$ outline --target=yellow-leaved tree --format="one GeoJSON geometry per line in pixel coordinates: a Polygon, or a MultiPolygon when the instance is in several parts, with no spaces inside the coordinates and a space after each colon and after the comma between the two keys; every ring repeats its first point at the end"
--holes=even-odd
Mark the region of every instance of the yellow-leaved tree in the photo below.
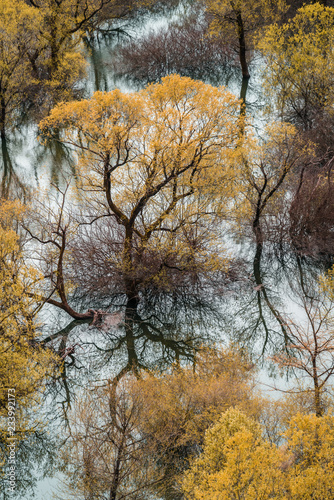
{"type": "Polygon", "coordinates": [[[287,455],[286,486],[287,498],[295,500],[320,500],[332,498],[334,486],[334,418],[331,413],[318,418],[315,414],[305,415],[298,414],[291,419],[286,435],[288,442],[286,451],[287,455]]]}
{"type": "Polygon", "coordinates": [[[203,451],[184,475],[182,486],[186,499],[199,500],[231,500],[262,500],[275,498],[277,500],[320,500],[331,498],[334,485],[334,468],[333,464],[334,444],[334,419],[332,413],[319,417],[314,414],[304,415],[298,413],[292,417],[284,434],[284,444],[280,447],[271,444],[263,438],[264,433],[260,425],[237,409],[228,409],[206,433],[203,451]]]}
{"type": "Polygon", "coordinates": [[[38,48],[38,36],[41,17],[37,9],[28,5],[22,0],[2,0],[0,4],[0,127],[1,139],[4,139],[6,129],[12,126],[20,111],[20,107],[27,98],[30,86],[34,84],[34,77],[31,66],[30,57],[38,48]]]}
{"type": "MultiPolygon", "coordinates": [[[[239,57],[243,80],[248,80],[250,76],[249,69],[249,64],[250,54],[254,47],[254,39],[259,30],[267,24],[279,19],[287,9],[285,0],[274,1],[270,0],[204,0],[208,13],[212,16],[211,31],[212,35],[218,35],[224,37],[234,49],[237,53],[239,57]]],[[[241,97],[245,99],[247,87],[244,83],[241,97]]]]}
{"type": "Polygon", "coordinates": [[[84,75],[86,65],[83,47],[83,38],[93,34],[100,25],[104,25],[105,31],[112,30],[112,22],[129,16],[136,7],[150,4],[150,1],[128,0],[27,0],[28,4],[34,7],[40,17],[39,31],[37,35],[38,43],[38,48],[32,55],[30,59],[32,67],[39,77],[51,98],[51,105],[61,101],[73,99],[77,85],[84,75]]]}
{"type": "MultiPolygon", "coordinates": [[[[76,219],[88,223],[88,231],[96,231],[97,226],[104,239],[103,248],[109,238],[107,254],[97,265],[107,266],[103,272],[110,276],[107,285],[126,295],[128,307],[136,308],[140,295],[149,286],[171,291],[187,281],[187,289],[196,284],[199,273],[207,277],[212,273],[221,274],[227,267],[227,257],[222,250],[217,214],[214,209],[210,185],[215,184],[220,198],[226,205],[232,200],[234,171],[238,140],[238,100],[224,88],[218,88],[175,75],[171,75],[137,93],[123,94],[118,90],[108,93],[96,92],[91,99],[58,105],[40,125],[44,137],[53,138],[72,147],[77,156],[78,187],[81,198],[80,203],[86,210],[76,219]]],[[[94,269],[92,258],[96,238],[83,234],[84,240],[80,243],[81,227],[71,239],[65,237],[73,230],[61,219],[58,235],[42,239],[59,254],[58,265],[53,271],[59,278],[51,285],[61,299],[61,303],[50,298],[49,302],[65,310],[74,317],[79,317],[69,305],[64,284],[66,280],[64,263],[69,254],[73,283],[91,288],[101,270],[94,269]]],[[[42,220],[40,215],[35,229],[42,220]]]]}
{"type": "Polygon", "coordinates": [[[69,416],[71,435],[62,454],[66,479],[63,498],[102,498],[118,499],[127,497],[142,500],[151,497],[181,499],[178,482],[179,476],[188,466],[189,460],[202,445],[205,431],[218,417],[221,412],[238,403],[250,414],[258,414],[260,405],[253,391],[252,365],[235,350],[202,349],[198,356],[195,367],[174,365],[169,373],[145,373],[140,379],[128,375],[116,384],[110,384],[108,388],[95,388],[77,400],[69,416]]]}
{"type": "Polygon", "coordinates": [[[262,268],[263,256],[267,242],[280,239],[279,233],[282,229],[281,219],[286,211],[291,191],[291,181],[298,170],[307,166],[312,158],[313,151],[311,146],[301,138],[296,127],[291,124],[282,122],[275,122],[268,125],[263,131],[263,137],[251,136],[249,130],[245,129],[244,139],[246,137],[245,147],[240,147],[240,166],[238,178],[239,193],[236,198],[236,206],[240,203],[236,211],[236,223],[234,233],[244,236],[247,231],[252,232],[255,244],[255,249],[253,261],[253,272],[256,295],[256,330],[260,325],[265,336],[264,349],[273,339],[272,330],[270,326],[270,318],[277,322],[286,344],[288,340],[288,329],[286,325],[286,320],[275,304],[273,295],[267,287],[264,273],[262,268]]]}
{"type": "Polygon", "coordinates": [[[32,298],[36,283],[40,278],[40,274],[34,269],[24,262],[19,236],[15,229],[15,222],[21,218],[24,208],[19,202],[1,201],[0,208],[0,416],[3,421],[0,436],[1,443],[5,443],[8,437],[8,423],[5,419],[8,415],[8,403],[11,398],[11,405],[15,400],[13,412],[16,416],[15,436],[19,440],[29,428],[26,418],[27,412],[31,412],[38,399],[38,393],[46,376],[51,373],[54,357],[49,351],[38,346],[34,315],[37,305],[36,298],[32,298]]]}
{"type": "Polygon", "coordinates": [[[263,71],[265,91],[272,104],[271,109],[276,110],[283,119],[291,121],[307,130],[313,127],[316,119],[325,111],[330,113],[334,100],[334,71],[333,52],[334,30],[334,9],[330,7],[325,7],[318,2],[311,5],[307,5],[298,10],[296,16],[289,22],[281,26],[274,24],[268,27],[264,35],[259,38],[257,46],[261,51],[265,59],[265,66],[263,71]]]}
{"type": "Polygon", "coordinates": [[[281,486],[281,478],[282,474],[278,466],[280,462],[280,455],[277,448],[263,439],[261,426],[239,410],[232,408],[223,413],[219,420],[206,432],[203,452],[193,463],[186,473],[182,484],[185,497],[190,500],[205,500],[209,498],[213,500],[264,500],[272,498],[283,498],[281,486]]]}

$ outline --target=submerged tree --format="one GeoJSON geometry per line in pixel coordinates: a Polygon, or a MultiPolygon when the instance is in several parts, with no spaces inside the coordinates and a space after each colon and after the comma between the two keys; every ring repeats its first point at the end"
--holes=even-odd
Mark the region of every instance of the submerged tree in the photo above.
{"type": "Polygon", "coordinates": [[[323,6],[318,2],[305,6],[298,10],[296,16],[287,23],[281,26],[274,24],[268,27],[265,34],[258,42],[258,47],[262,52],[266,61],[264,72],[264,79],[267,96],[271,99],[272,109],[278,113],[281,119],[290,121],[306,130],[314,128],[317,121],[326,113],[331,116],[334,96],[333,73],[333,50],[334,30],[333,26],[334,12],[333,8],[323,6]]]}
{"type": "Polygon", "coordinates": [[[24,208],[19,202],[3,201],[0,207],[0,237],[1,281],[1,307],[0,316],[1,338],[0,348],[1,352],[0,375],[1,393],[0,398],[0,410],[2,416],[7,406],[7,389],[14,389],[17,404],[22,407],[29,404],[29,397],[33,403],[35,393],[51,367],[50,363],[54,358],[52,354],[35,345],[36,333],[36,328],[34,324],[34,314],[36,307],[36,302],[31,295],[35,284],[40,278],[38,271],[29,266],[24,262],[22,250],[18,234],[15,230],[15,224],[22,215],[24,208]]]}
{"type": "Polygon", "coordinates": [[[265,500],[272,498],[285,498],[282,486],[281,472],[279,468],[280,458],[277,448],[263,439],[261,426],[243,413],[237,409],[228,409],[220,418],[206,433],[203,453],[194,461],[190,469],[184,476],[183,487],[185,498],[200,500],[207,498],[222,500],[234,499],[265,500]]]}
{"type": "Polygon", "coordinates": [[[37,49],[38,45],[38,35],[41,18],[37,10],[33,7],[27,5],[24,1],[18,0],[9,1],[3,0],[0,6],[0,126],[1,140],[5,141],[6,130],[9,131],[17,121],[23,105],[28,99],[28,95],[31,87],[34,83],[34,77],[30,63],[30,53],[37,49]]]}
{"type": "MultiPolygon", "coordinates": [[[[326,261],[330,260],[333,254],[334,200],[333,194],[334,186],[332,175],[333,163],[332,150],[329,155],[325,154],[308,166],[306,165],[300,170],[297,187],[294,194],[289,211],[289,237],[293,247],[298,255],[305,257],[309,256],[316,259],[326,261]]],[[[332,149],[332,142],[330,132],[326,134],[326,130],[322,129],[318,131],[324,133],[323,138],[327,143],[323,145],[328,149],[332,149]]]]}
{"type": "MultiPolygon", "coordinates": [[[[257,139],[247,146],[241,157],[241,166],[239,178],[239,196],[235,200],[241,204],[237,221],[238,225],[233,227],[234,233],[244,237],[248,234],[253,237],[255,244],[255,250],[252,262],[252,274],[256,296],[256,309],[250,319],[248,307],[246,313],[249,319],[254,325],[250,330],[257,331],[261,328],[265,336],[263,349],[274,343],[275,323],[283,337],[283,343],[288,341],[288,333],[286,325],[286,319],[277,306],[275,297],[270,290],[270,280],[266,278],[264,262],[266,258],[265,253],[267,247],[280,243],[285,229],[282,222],[289,201],[291,189],[291,180],[300,169],[308,165],[312,157],[312,149],[308,143],[303,141],[296,128],[289,124],[277,122],[272,124],[266,128],[263,138],[257,139]]],[[[249,335],[249,327],[245,333],[249,335]]]]}
{"type": "Polygon", "coordinates": [[[38,39],[40,43],[38,48],[31,57],[31,64],[36,71],[41,70],[38,66],[38,58],[43,62],[43,69],[46,73],[46,79],[50,85],[63,91],[75,81],[84,63],[82,55],[78,49],[83,36],[85,32],[92,31],[98,26],[107,20],[124,18],[130,13],[133,7],[137,5],[136,1],[121,2],[117,0],[28,0],[28,3],[38,11],[41,21],[38,39]]]}
{"type": "MultiPolygon", "coordinates": [[[[91,336],[98,336],[94,344],[104,354],[99,361],[110,359],[115,352],[123,352],[124,365],[120,369],[117,379],[130,370],[138,370],[148,366],[148,353],[155,353],[149,364],[164,365],[164,356],[171,361],[192,357],[196,349],[211,334],[210,329],[201,329],[201,315],[205,318],[214,310],[214,287],[222,287],[235,272],[221,242],[220,214],[227,210],[232,197],[235,160],[238,140],[238,100],[224,89],[217,88],[174,75],[137,93],[124,95],[118,90],[108,93],[97,92],[90,100],[59,105],[40,125],[45,139],[53,138],[71,147],[76,153],[77,188],[71,193],[70,180],[64,190],[58,189],[58,199],[41,202],[37,200],[24,225],[31,239],[31,248],[43,274],[43,301],[67,313],[76,321],[91,322],[91,336]]],[[[71,347],[68,333],[56,332],[45,338],[44,344],[60,338],[63,352],[71,347]]]]}
{"type": "MultiPolygon", "coordinates": [[[[43,349],[37,342],[37,326],[35,322],[36,302],[32,295],[35,283],[40,279],[39,273],[24,261],[21,242],[16,230],[18,221],[22,216],[24,209],[19,202],[2,201],[0,205],[0,282],[0,399],[0,460],[2,467],[0,479],[3,493],[10,495],[13,491],[8,481],[11,466],[7,459],[10,451],[14,449],[17,460],[18,473],[21,468],[24,451],[21,441],[30,434],[40,430],[40,423],[34,414],[47,377],[55,372],[56,358],[49,349],[43,349]]],[[[18,493],[30,484],[30,476],[17,481],[17,489],[18,493]]]]}
{"type": "Polygon", "coordinates": [[[213,36],[222,36],[227,39],[230,45],[236,52],[239,58],[242,76],[241,97],[243,104],[242,112],[244,112],[248,82],[250,77],[249,68],[249,60],[254,49],[254,43],[256,36],[261,28],[279,19],[286,10],[286,4],[285,0],[274,1],[270,0],[222,0],[201,0],[207,8],[208,13],[212,17],[211,30],[213,36]]]}
{"type": "Polygon", "coordinates": [[[173,366],[169,373],[145,373],[139,380],[131,376],[124,377],[118,385],[96,388],[79,398],[69,416],[71,436],[62,454],[67,479],[64,489],[64,497],[68,498],[70,494],[77,498],[110,498],[115,499],[176,498],[182,496],[177,484],[178,477],[188,465],[189,458],[202,446],[205,429],[228,407],[239,404],[253,415],[259,408],[250,379],[252,367],[236,350],[207,350],[201,351],[196,361],[196,366],[173,366]]]}
{"type": "MultiPolygon", "coordinates": [[[[71,275],[71,281],[76,287],[97,290],[103,295],[125,295],[128,308],[136,309],[140,299],[149,288],[170,292],[199,283],[200,277],[204,286],[212,273],[224,273],[227,269],[227,260],[221,254],[217,231],[217,215],[213,212],[207,184],[215,177],[226,183],[225,199],[230,200],[231,189],[226,180],[231,176],[238,132],[237,100],[227,91],[174,75],[164,79],[162,84],[150,86],[140,93],[127,95],[116,90],[110,93],[97,93],[89,100],[58,106],[40,125],[43,134],[72,146],[78,155],[78,178],[81,209],[66,218],[67,201],[63,203],[54,221],[57,230],[52,237],[39,237],[41,243],[52,247],[58,256],[51,267],[50,276],[57,276],[56,282],[51,279],[49,293],[59,294],[60,302],[48,298],[48,302],[62,308],[75,318],[93,317],[93,313],[77,314],[69,305],[65,288],[66,276],[71,275]],[[98,244],[104,258],[95,259],[97,238],[104,239],[98,244]],[[101,283],[102,275],[109,277],[101,283]]],[[[43,231],[47,235],[49,223],[45,223],[43,231]]]]}

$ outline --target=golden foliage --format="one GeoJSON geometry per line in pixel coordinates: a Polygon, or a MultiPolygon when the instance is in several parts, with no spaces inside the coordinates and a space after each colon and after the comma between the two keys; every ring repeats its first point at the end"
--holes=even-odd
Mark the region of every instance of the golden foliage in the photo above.
{"type": "Polygon", "coordinates": [[[222,33],[225,35],[232,34],[237,37],[239,36],[238,15],[242,17],[243,26],[246,36],[253,36],[259,28],[269,22],[274,22],[287,10],[287,6],[285,0],[280,0],[275,2],[271,0],[238,0],[234,1],[230,0],[206,0],[207,9],[214,17],[211,27],[213,33],[222,33]]]}
{"type": "Polygon", "coordinates": [[[71,437],[64,452],[67,481],[66,495],[70,492],[77,498],[83,498],[88,494],[94,495],[113,494],[115,499],[122,495],[140,499],[148,498],[154,491],[159,497],[163,492],[176,493],[178,477],[187,465],[188,459],[202,443],[206,428],[216,421],[221,412],[232,405],[239,404],[252,414],[257,413],[259,408],[250,379],[251,365],[238,351],[206,349],[201,352],[194,367],[174,366],[170,373],[146,373],[140,379],[130,376],[123,377],[115,387],[112,383],[108,388],[97,388],[80,398],[70,413],[71,437]]]}
{"type": "Polygon", "coordinates": [[[272,122],[265,127],[262,138],[256,137],[248,126],[239,148],[239,162],[238,175],[235,180],[238,187],[237,194],[234,199],[235,205],[235,232],[245,234],[245,224],[249,225],[249,219],[257,225],[263,217],[269,216],[277,216],[284,211],[290,186],[288,181],[301,164],[305,164],[312,158],[313,152],[312,144],[305,144],[299,135],[297,128],[288,123],[280,122],[272,122]]]}
{"type": "Polygon", "coordinates": [[[237,409],[228,409],[220,418],[206,433],[203,453],[193,463],[190,469],[185,475],[183,483],[183,488],[186,498],[194,500],[204,500],[208,498],[215,500],[229,500],[233,499],[262,500],[273,498],[284,498],[281,494],[281,473],[279,469],[280,457],[276,447],[268,443],[263,439],[260,425],[237,409]]]}
{"type": "Polygon", "coordinates": [[[203,452],[193,462],[189,470],[184,474],[183,487],[186,498],[204,500],[208,498],[216,500],[233,499],[254,500],[274,498],[284,500],[322,500],[331,496],[334,478],[333,458],[334,448],[334,421],[332,413],[318,418],[315,414],[305,415],[298,413],[292,417],[284,434],[284,443],[280,448],[265,441],[262,427],[237,409],[228,409],[221,417],[206,433],[203,452]]]}
{"type": "Polygon", "coordinates": [[[258,41],[258,47],[262,52],[266,61],[265,68],[263,72],[265,89],[275,108],[282,117],[291,119],[307,128],[311,128],[315,114],[324,109],[330,110],[334,100],[333,85],[333,50],[334,30],[333,26],[334,12],[333,8],[321,6],[319,2],[302,7],[293,19],[282,26],[275,24],[268,27],[265,34],[258,41]]]}
{"type": "Polygon", "coordinates": [[[28,6],[23,0],[2,0],[0,4],[0,107],[1,111],[0,120],[0,129],[4,132],[5,126],[9,127],[13,125],[14,117],[18,113],[22,101],[26,98],[27,88],[34,82],[29,57],[37,48],[38,44],[37,39],[41,18],[38,11],[33,7],[28,6]]]}
{"type": "MultiPolygon", "coordinates": [[[[40,278],[39,273],[24,263],[19,237],[15,229],[15,222],[23,215],[24,207],[18,202],[2,201],[0,205],[0,342],[0,417],[7,416],[8,389],[14,389],[16,405],[17,427],[17,438],[25,429],[25,412],[32,410],[37,399],[37,393],[42,387],[44,378],[52,369],[54,355],[35,344],[36,334],[34,320],[34,310],[36,306],[36,298],[32,298],[35,284],[40,278]]],[[[6,434],[4,427],[0,432],[6,434]]]]}
{"type": "Polygon", "coordinates": [[[295,500],[321,500],[325,498],[330,498],[334,485],[334,418],[332,414],[326,415],[319,418],[313,414],[305,416],[298,414],[291,421],[286,436],[288,440],[287,453],[292,464],[288,469],[286,478],[288,497],[295,500]]]}

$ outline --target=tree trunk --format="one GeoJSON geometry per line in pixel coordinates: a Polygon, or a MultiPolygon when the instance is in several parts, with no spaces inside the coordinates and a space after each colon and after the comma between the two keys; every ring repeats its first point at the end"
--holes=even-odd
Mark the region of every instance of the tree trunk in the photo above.
{"type": "Polygon", "coordinates": [[[240,10],[237,10],[236,13],[237,26],[238,30],[239,52],[239,56],[242,73],[243,79],[249,79],[250,77],[247,61],[246,54],[246,47],[244,27],[241,12],[240,10]]]}
{"type": "Polygon", "coordinates": [[[313,367],[313,374],[314,390],[314,394],[315,412],[317,417],[321,417],[323,415],[324,411],[323,406],[321,400],[321,390],[319,386],[318,374],[317,371],[316,360],[314,357],[312,361],[313,367]]]}
{"type": "Polygon", "coordinates": [[[5,126],[6,124],[6,106],[5,101],[3,97],[1,97],[0,104],[1,108],[0,113],[0,129],[1,139],[4,143],[6,140],[5,126]]]}

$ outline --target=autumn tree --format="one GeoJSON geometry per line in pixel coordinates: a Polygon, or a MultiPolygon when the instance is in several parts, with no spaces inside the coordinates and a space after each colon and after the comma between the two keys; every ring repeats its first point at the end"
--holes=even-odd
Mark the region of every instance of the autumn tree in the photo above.
{"type": "Polygon", "coordinates": [[[30,53],[37,49],[38,45],[37,40],[41,21],[41,17],[36,8],[27,5],[25,1],[17,0],[11,1],[3,0],[0,6],[0,130],[2,142],[5,141],[6,129],[10,130],[15,125],[21,111],[22,113],[22,105],[28,98],[30,88],[34,83],[34,76],[31,69],[30,58],[30,53]]]}
{"type": "Polygon", "coordinates": [[[331,116],[331,109],[333,102],[333,64],[332,51],[334,31],[333,26],[334,9],[330,7],[325,7],[317,3],[300,8],[293,19],[281,26],[274,24],[268,27],[264,35],[259,39],[258,46],[262,53],[266,62],[264,70],[264,84],[266,93],[272,104],[272,108],[282,119],[292,122],[306,130],[314,128],[316,122],[325,112],[331,116]]]}
{"type": "MultiPolygon", "coordinates": [[[[216,89],[203,83],[173,75],[165,78],[161,84],[152,85],[135,94],[123,94],[118,90],[108,93],[97,92],[91,99],[57,106],[40,125],[44,137],[54,138],[71,147],[76,152],[81,210],[71,215],[72,227],[59,212],[52,223],[58,230],[49,237],[47,223],[43,228],[43,236],[38,236],[38,219],[29,231],[42,246],[51,248],[55,256],[49,275],[58,278],[50,281],[47,302],[62,308],[74,318],[94,317],[92,311],[81,315],[69,305],[70,298],[66,291],[66,275],[71,275],[71,284],[77,287],[94,287],[97,277],[107,272],[106,288],[96,287],[103,294],[126,296],[127,308],[135,310],[146,289],[150,287],[171,292],[179,287],[199,284],[199,274],[208,278],[212,272],[217,276],[227,270],[227,262],[218,247],[217,220],[207,186],[211,178],[220,179],[226,190],[221,193],[221,199],[227,201],[232,194],[227,179],[232,175],[238,132],[238,100],[224,89],[216,89]],[[103,257],[92,265],[93,235],[97,227],[109,241],[103,257]],[[60,301],[50,298],[52,294],[58,294],[60,301]]],[[[67,210],[68,202],[64,201],[61,210],[67,210]]]]}
{"type": "Polygon", "coordinates": [[[250,499],[263,500],[273,498],[284,498],[282,487],[281,471],[279,470],[280,458],[277,448],[263,439],[261,426],[243,413],[237,409],[230,409],[221,415],[220,419],[206,432],[203,452],[193,463],[190,469],[185,473],[182,487],[187,499],[201,499],[210,498],[219,500],[230,499],[250,499]]]}
{"type": "Polygon", "coordinates": [[[333,455],[334,449],[334,420],[332,414],[326,415],[319,417],[313,414],[309,415],[304,415],[297,414],[290,422],[289,428],[285,435],[287,440],[286,457],[286,483],[287,498],[292,498],[298,500],[303,500],[312,499],[319,500],[330,497],[332,493],[334,485],[333,455]]]}
{"type": "Polygon", "coordinates": [[[5,459],[9,452],[9,445],[15,446],[19,467],[21,441],[30,434],[40,429],[40,423],[34,414],[42,390],[47,377],[56,371],[57,362],[56,358],[50,350],[41,348],[37,343],[38,332],[35,320],[35,313],[38,306],[36,299],[32,297],[34,286],[40,277],[39,273],[24,261],[21,243],[17,230],[17,223],[22,216],[24,208],[19,202],[2,201],[0,207],[0,261],[1,265],[0,308],[0,412],[1,425],[0,430],[0,460],[2,464],[1,482],[4,486],[4,491],[7,491],[8,481],[3,482],[5,473],[9,472],[9,463],[5,459]],[[14,434],[15,440],[11,439],[14,434]]]}
{"type": "Polygon", "coordinates": [[[290,124],[277,122],[268,125],[260,138],[249,139],[240,159],[241,164],[239,181],[239,195],[236,200],[240,205],[238,221],[238,226],[234,226],[235,233],[252,235],[255,243],[255,250],[252,265],[252,273],[256,295],[257,309],[255,329],[262,327],[265,335],[264,348],[273,340],[273,329],[271,325],[272,319],[277,324],[285,342],[288,342],[288,332],[285,325],[286,319],[276,306],[265,281],[263,269],[263,258],[266,247],[277,240],[277,235],[281,230],[281,216],[284,212],[290,196],[291,180],[301,167],[306,167],[312,159],[312,147],[300,137],[296,128],[290,124]]]}
{"type": "Polygon", "coordinates": [[[167,499],[182,498],[179,485],[179,478],[183,471],[189,467],[190,460],[202,449],[206,429],[216,422],[222,412],[231,407],[238,406],[244,410],[248,415],[258,416],[261,410],[262,402],[256,391],[254,376],[254,366],[245,354],[235,348],[227,349],[199,349],[194,365],[183,368],[175,366],[172,372],[160,375],[155,373],[144,375],[138,383],[139,392],[144,395],[146,402],[146,417],[141,424],[142,432],[158,446],[156,454],[161,447],[162,452],[154,475],[160,477],[160,481],[155,489],[156,493],[167,499]],[[160,401],[158,407],[155,401],[160,401]]]}
{"type": "Polygon", "coordinates": [[[300,500],[329,498],[332,492],[334,476],[333,467],[333,418],[331,414],[321,417],[297,414],[290,421],[287,430],[284,434],[284,444],[280,447],[268,443],[263,437],[261,426],[238,410],[231,409],[221,415],[219,421],[207,431],[203,453],[194,461],[190,469],[185,473],[182,485],[186,498],[197,499],[213,498],[218,500],[229,499],[295,499],[300,500]]]}
{"type": "Polygon", "coordinates": [[[254,43],[255,37],[261,28],[267,24],[279,19],[286,9],[286,4],[284,0],[277,1],[265,0],[253,0],[249,1],[239,0],[205,0],[204,3],[210,16],[212,17],[211,30],[213,36],[221,36],[227,39],[238,55],[243,79],[241,90],[241,98],[246,102],[246,96],[248,81],[250,77],[249,68],[249,60],[251,52],[254,48],[254,43]]]}
{"type": "Polygon", "coordinates": [[[178,476],[188,465],[189,458],[202,446],[205,431],[227,407],[239,404],[251,414],[258,414],[259,406],[251,381],[252,368],[248,360],[235,350],[206,349],[200,352],[197,358],[195,368],[189,365],[184,367],[174,365],[169,373],[143,373],[140,379],[128,375],[115,385],[111,380],[108,386],[90,391],[76,402],[70,415],[71,435],[63,454],[68,481],[63,489],[67,499],[70,491],[78,498],[90,494],[92,498],[107,498],[120,499],[126,497],[135,499],[152,497],[179,498],[180,492],[177,483],[178,476]]]}
{"type": "Polygon", "coordinates": [[[134,8],[142,4],[133,0],[125,2],[116,0],[28,0],[29,5],[33,6],[38,12],[41,20],[38,36],[38,46],[35,51],[31,52],[30,58],[31,66],[51,97],[51,105],[62,100],[68,100],[73,98],[76,84],[83,76],[86,64],[83,55],[83,49],[82,40],[85,35],[95,30],[104,23],[129,16],[134,8]]]}
{"type": "Polygon", "coordinates": [[[11,2],[5,0],[1,3],[0,90],[0,121],[1,137],[5,135],[5,126],[9,129],[11,125],[15,125],[23,110],[33,110],[38,117],[43,116],[56,102],[73,99],[81,89],[79,85],[85,75],[86,64],[84,52],[83,38],[87,32],[93,31],[107,20],[120,19],[129,16],[137,5],[137,1],[121,2],[114,0],[26,0],[15,0],[11,2]]]}
{"type": "Polygon", "coordinates": [[[8,388],[15,388],[16,398],[23,400],[36,390],[48,368],[48,364],[52,358],[52,356],[34,346],[35,333],[34,316],[34,309],[38,306],[33,298],[29,296],[40,276],[37,271],[25,264],[18,234],[15,230],[15,222],[21,217],[24,209],[19,202],[1,201],[1,226],[0,230],[1,238],[1,321],[1,388],[1,404],[2,412],[7,407],[6,392],[8,388]]]}

